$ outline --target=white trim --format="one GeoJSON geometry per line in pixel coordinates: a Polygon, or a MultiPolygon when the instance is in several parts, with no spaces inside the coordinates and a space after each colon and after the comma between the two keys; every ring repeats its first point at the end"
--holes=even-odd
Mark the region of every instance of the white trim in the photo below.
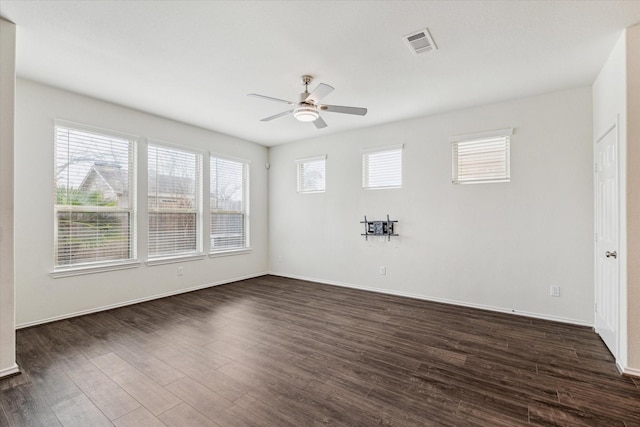
{"type": "Polygon", "coordinates": [[[472,140],[499,137],[513,136],[513,128],[505,128],[491,131],[487,131],[461,135],[452,136],[448,139],[450,143],[460,142],[464,142],[472,140]]]}
{"type": "Polygon", "coordinates": [[[624,368],[620,366],[618,362],[616,362],[616,365],[622,374],[635,377],[639,379],[640,379],[640,369],[628,368],[624,368]]]}
{"type": "Polygon", "coordinates": [[[116,264],[100,265],[92,265],[81,267],[76,266],[62,269],[62,267],[49,273],[53,278],[59,278],[82,275],[112,271],[135,268],[139,267],[142,264],[137,260],[121,262],[116,264]]]}
{"type": "Polygon", "coordinates": [[[230,256],[248,254],[252,252],[252,248],[251,247],[247,247],[247,248],[238,249],[234,250],[230,250],[215,252],[216,251],[212,252],[209,253],[209,257],[212,258],[230,256]]]}
{"type": "Polygon", "coordinates": [[[16,325],[16,329],[20,329],[61,320],[99,312],[153,300],[190,292],[198,290],[240,281],[262,276],[267,275],[267,271],[253,274],[231,278],[223,280],[181,289],[146,297],[126,301],[119,303],[107,305],[57,316],[23,323],[16,325]]]}
{"type": "Polygon", "coordinates": [[[320,155],[302,158],[296,159],[295,162],[298,163],[302,163],[314,161],[325,160],[326,162],[327,157],[326,153],[325,155],[320,155]]]}
{"type": "Polygon", "coordinates": [[[108,134],[108,135],[128,140],[129,141],[142,142],[143,137],[141,136],[113,130],[107,128],[103,128],[98,126],[91,125],[58,118],[53,118],[54,126],[54,136],[55,134],[55,128],[59,126],[69,128],[76,130],[93,132],[104,133],[108,134]]]}
{"type": "Polygon", "coordinates": [[[149,145],[158,146],[185,152],[198,155],[203,157],[206,152],[205,150],[200,150],[187,146],[159,139],[147,137],[146,139],[147,147],[147,151],[149,145]]]}
{"type": "Polygon", "coordinates": [[[435,302],[453,305],[479,309],[540,319],[576,325],[593,327],[593,323],[581,320],[524,311],[519,311],[497,307],[471,303],[466,302],[409,293],[369,287],[333,281],[275,272],[269,271],[269,275],[277,276],[320,283],[330,285],[343,287],[384,294],[435,302]]]}
{"type": "Polygon", "coordinates": [[[221,154],[217,152],[209,151],[209,158],[213,157],[231,161],[239,162],[248,164],[249,165],[251,164],[251,160],[240,157],[230,156],[232,155],[221,154]]]}
{"type": "Polygon", "coordinates": [[[362,148],[360,153],[364,154],[374,152],[381,152],[399,150],[403,150],[404,146],[404,144],[395,144],[397,145],[392,145],[373,147],[362,148]]]}
{"type": "Polygon", "coordinates": [[[17,364],[14,363],[13,366],[3,369],[0,370],[0,378],[1,378],[13,375],[20,373],[20,370],[17,364]]]}
{"type": "Polygon", "coordinates": [[[598,138],[595,142],[595,144],[597,144],[601,142],[607,135],[617,127],[617,120],[616,118],[616,123],[614,123],[598,138]]]}
{"type": "Polygon", "coordinates": [[[162,258],[148,259],[145,263],[146,266],[152,266],[169,264],[174,263],[187,262],[192,261],[201,260],[205,258],[205,253],[200,253],[198,254],[191,254],[183,256],[175,256],[162,258]]]}

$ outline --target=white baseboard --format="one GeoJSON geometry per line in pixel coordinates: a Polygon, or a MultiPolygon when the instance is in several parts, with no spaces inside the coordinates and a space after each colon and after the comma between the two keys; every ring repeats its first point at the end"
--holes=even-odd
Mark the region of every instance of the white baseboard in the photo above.
{"type": "Polygon", "coordinates": [[[199,285],[187,288],[180,289],[164,293],[108,305],[52,317],[23,323],[16,325],[16,329],[20,329],[24,328],[80,316],[104,311],[148,301],[198,290],[239,281],[262,276],[267,275],[267,271],[254,274],[247,275],[199,285]]]}
{"type": "Polygon", "coordinates": [[[20,371],[18,365],[14,363],[13,366],[6,368],[0,370],[0,378],[12,375],[14,375],[21,372],[20,371]]]}
{"type": "Polygon", "coordinates": [[[619,370],[622,374],[635,377],[640,378],[640,369],[628,368],[623,367],[619,365],[617,365],[619,370]]]}
{"type": "Polygon", "coordinates": [[[521,311],[460,301],[403,292],[384,289],[374,288],[346,283],[315,278],[270,271],[268,274],[272,275],[313,282],[379,293],[423,300],[486,310],[546,320],[576,325],[594,327],[592,323],[582,320],[531,312],[521,311]]]}

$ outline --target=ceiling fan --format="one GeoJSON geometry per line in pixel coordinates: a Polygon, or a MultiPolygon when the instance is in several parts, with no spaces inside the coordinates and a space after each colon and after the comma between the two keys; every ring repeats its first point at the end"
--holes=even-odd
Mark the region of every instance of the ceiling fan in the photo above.
{"type": "Polygon", "coordinates": [[[305,87],[304,92],[300,94],[300,98],[299,102],[295,102],[252,93],[247,95],[249,96],[288,104],[294,108],[265,118],[260,121],[268,121],[291,114],[299,121],[304,122],[312,122],[317,129],[327,127],[326,123],[320,116],[321,111],[365,116],[367,112],[366,108],[319,104],[319,101],[333,91],[333,87],[321,82],[310,94],[308,91],[308,86],[314,78],[309,75],[303,75],[300,80],[305,87]]]}

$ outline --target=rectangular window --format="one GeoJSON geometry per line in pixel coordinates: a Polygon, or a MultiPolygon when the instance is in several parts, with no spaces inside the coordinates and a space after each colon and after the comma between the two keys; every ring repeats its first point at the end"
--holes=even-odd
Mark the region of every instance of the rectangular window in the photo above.
{"type": "Polygon", "coordinates": [[[496,131],[486,132],[477,134],[460,136],[451,138],[452,146],[452,182],[458,184],[504,182],[510,182],[510,139],[513,129],[504,129],[496,131]]]}
{"type": "Polygon", "coordinates": [[[362,159],[362,185],[364,189],[402,188],[402,157],[403,145],[397,145],[395,146],[380,147],[363,150],[362,159]]]}
{"type": "Polygon", "coordinates": [[[245,162],[212,156],[210,160],[210,205],[211,213],[210,246],[211,252],[220,252],[245,249],[249,246],[248,237],[248,185],[249,165],[245,162]]]}
{"type": "Polygon", "coordinates": [[[324,192],[326,187],[325,179],[326,159],[326,155],[296,160],[297,166],[297,191],[300,193],[305,193],[324,192]]]}
{"type": "Polygon", "coordinates": [[[135,238],[135,216],[136,138],[119,134],[57,122],[55,128],[55,165],[54,216],[55,268],[116,264],[132,260],[136,257],[135,238]]]}
{"type": "Polygon", "coordinates": [[[201,170],[202,156],[196,153],[168,146],[152,143],[148,144],[148,185],[149,259],[166,258],[181,256],[194,255],[200,252],[200,242],[199,233],[201,197],[201,170]]]}

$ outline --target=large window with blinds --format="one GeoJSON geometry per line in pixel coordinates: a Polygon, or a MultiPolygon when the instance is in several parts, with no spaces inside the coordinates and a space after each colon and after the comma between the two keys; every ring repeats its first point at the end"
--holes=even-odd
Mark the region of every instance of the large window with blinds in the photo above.
{"type": "Polygon", "coordinates": [[[183,149],[151,142],[148,145],[148,255],[149,259],[167,258],[194,255],[201,252],[200,226],[201,210],[201,170],[202,158],[200,154],[183,149]]]}
{"type": "Polygon", "coordinates": [[[210,251],[214,253],[246,249],[249,245],[248,224],[249,209],[248,204],[248,184],[249,166],[248,162],[215,156],[210,157],[210,251]]]}
{"type": "Polygon", "coordinates": [[[377,147],[363,150],[362,155],[362,185],[364,189],[374,189],[397,188],[402,187],[402,157],[403,145],[394,145],[396,146],[377,147]]]}
{"type": "Polygon", "coordinates": [[[297,166],[297,191],[300,193],[313,193],[324,192],[326,187],[325,171],[326,169],[326,155],[322,155],[296,160],[297,166]]]}
{"type": "Polygon", "coordinates": [[[502,130],[486,132],[476,134],[453,137],[450,140],[452,144],[452,182],[456,184],[491,183],[510,182],[510,139],[513,129],[502,129],[502,130]]]}
{"type": "Polygon", "coordinates": [[[136,174],[136,137],[98,130],[59,121],[55,126],[55,141],[54,234],[55,270],[76,267],[122,263],[134,260],[136,256],[135,238],[136,174]]]}

